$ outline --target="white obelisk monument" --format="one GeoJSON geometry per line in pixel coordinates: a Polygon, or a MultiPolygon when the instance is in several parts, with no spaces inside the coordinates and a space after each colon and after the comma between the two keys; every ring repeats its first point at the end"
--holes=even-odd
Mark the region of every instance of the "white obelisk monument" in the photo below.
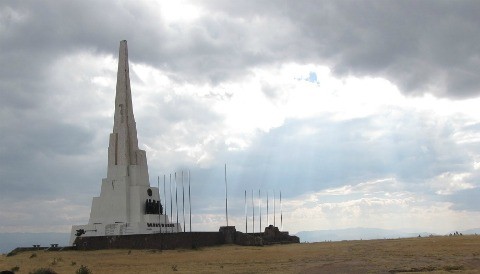
{"type": "Polygon", "coordinates": [[[138,145],[136,125],[133,112],[129,73],[127,41],[120,41],[119,59],[117,77],[114,120],[113,132],[110,134],[108,152],[108,164],[107,177],[102,180],[100,196],[93,198],[89,222],[87,225],[76,225],[72,227],[71,233],[70,244],[74,243],[75,237],[158,233],[181,232],[180,224],[170,222],[167,215],[162,213],[158,188],[150,187],[146,152],[139,149],[138,145]]]}

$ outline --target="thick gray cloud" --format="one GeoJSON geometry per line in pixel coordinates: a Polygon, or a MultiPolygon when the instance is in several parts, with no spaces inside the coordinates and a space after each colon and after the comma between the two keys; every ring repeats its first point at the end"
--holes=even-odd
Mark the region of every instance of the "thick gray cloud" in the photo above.
{"type": "Polygon", "coordinates": [[[217,10],[238,18],[246,18],[249,22],[266,21],[270,24],[270,32],[276,34],[289,31],[287,38],[277,36],[269,42],[268,39],[273,35],[267,32],[268,46],[265,50],[274,56],[273,59],[289,59],[296,61],[327,63],[339,74],[367,75],[382,75],[402,88],[403,92],[418,94],[428,91],[440,96],[457,97],[468,97],[477,95],[479,88],[475,79],[478,74],[479,29],[480,21],[477,16],[480,6],[476,1],[453,2],[449,1],[361,1],[334,1],[328,2],[306,1],[297,2],[285,1],[259,1],[251,2],[247,1],[226,3],[222,1],[210,1],[209,9],[217,10]],[[281,22],[288,26],[287,30],[282,29],[276,22],[281,22]]]}
{"type": "Polygon", "coordinates": [[[383,76],[400,86],[403,92],[411,94],[433,93],[439,96],[462,98],[478,95],[479,40],[480,23],[477,15],[480,7],[476,1],[453,2],[449,1],[368,1],[364,2],[346,1],[319,2],[313,1],[243,1],[239,2],[209,1],[194,3],[207,10],[205,15],[187,24],[175,23],[165,23],[156,10],[135,2],[91,2],[87,1],[62,3],[45,1],[41,2],[4,2],[2,9],[2,62],[15,65],[3,69],[2,75],[22,74],[30,76],[37,75],[42,66],[48,65],[52,58],[80,49],[84,49],[115,54],[115,44],[122,37],[128,39],[137,49],[132,60],[147,63],[171,72],[178,81],[206,81],[217,83],[246,75],[253,66],[282,62],[316,63],[329,65],[339,75],[383,76]]]}

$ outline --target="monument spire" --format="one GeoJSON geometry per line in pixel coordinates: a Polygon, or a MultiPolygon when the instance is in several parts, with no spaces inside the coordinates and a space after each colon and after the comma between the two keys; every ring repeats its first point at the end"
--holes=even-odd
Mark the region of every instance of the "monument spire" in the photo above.
{"type": "Polygon", "coordinates": [[[114,122],[113,133],[110,140],[110,145],[113,153],[109,153],[109,165],[135,165],[138,163],[136,153],[139,149],[138,144],[136,125],[133,112],[131,92],[129,73],[128,52],[127,41],[123,39],[120,43],[116,90],[114,122]]]}

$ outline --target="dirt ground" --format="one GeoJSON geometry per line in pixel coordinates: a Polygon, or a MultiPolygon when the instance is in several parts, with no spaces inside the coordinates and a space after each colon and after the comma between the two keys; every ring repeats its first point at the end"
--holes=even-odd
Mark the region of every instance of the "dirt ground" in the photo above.
{"type": "Polygon", "coordinates": [[[18,267],[17,273],[28,273],[39,268],[49,268],[58,273],[74,273],[82,265],[86,266],[94,273],[400,273],[404,272],[415,273],[480,273],[480,236],[453,236],[451,237],[438,237],[380,240],[307,243],[258,247],[226,246],[203,248],[196,250],[113,250],[91,251],[69,251],[51,252],[45,251],[25,252],[10,256],[0,256],[0,271],[18,267]]]}

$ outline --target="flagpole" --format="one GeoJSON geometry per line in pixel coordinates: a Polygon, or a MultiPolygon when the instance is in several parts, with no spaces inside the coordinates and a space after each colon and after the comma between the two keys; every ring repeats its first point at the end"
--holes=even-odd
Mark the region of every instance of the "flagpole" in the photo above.
{"type": "Polygon", "coordinates": [[[188,191],[189,197],[189,213],[190,219],[189,217],[190,223],[190,232],[192,232],[192,227],[191,210],[191,192],[190,175],[190,169],[188,172],[188,177],[189,187],[188,191]]]}
{"type": "Polygon", "coordinates": [[[159,231],[161,234],[161,223],[160,208],[161,204],[159,183],[159,176],[157,176],[157,188],[159,199],[158,204],[158,208],[159,224],[159,231]]]}
{"type": "MultiPolygon", "coordinates": [[[[172,188],[172,177],[170,173],[170,202],[171,206],[170,211],[171,214],[170,215],[171,222],[169,223],[173,224],[173,205],[172,188]]],[[[171,226],[171,231],[173,234],[173,226],[171,226]]]]}
{"type": "MultiPolygon", "coordinates": [[[[159,210],[159,220],[160,238],[160,250],[162,250],[163,249],[164,235],[165,232],[162,232],[162,227],[165,227],[165,223],[166,207],[166,196],[165,191],[166,193],[165,186],[166,176],[164,173],[164,186],[163,190],[165,199],[164,200],[163,204],[165,205],[163,207],[161,202],[160,201],[159,210]],[[164,219],[163,224],[161,220],[161,215],[163,215],[164,219]],[[160,205],[162,208],[161,213],[160,210],[160,205]]],[[[161,200],[161,196],[160,191],[159,189],[159,200],[161,200]]],[[[158,183],[158,189],[159,187],[159,181],[158,183]]]]}
{"type": "Polygon", "coordinates": [[[269,217],[269,198],[268,194],[269,192],[267,189],[267,226],[271,225],[270,224],[269,217]]]}
{"type": "Polygon", "coordinates": [[[261,193],[260,188],[258,192],[259,206],[259,233],[262,233],[262,226],[261,224],[262,220],[261,205],[261,193]]]}
{"type": "Polygon", "coordinates": [[[248,220],[247,217],[248,219],[247,215],[248,217],[247,212],[247,204],[246,189],[245,191],[245,198],[244,202],[245,210],[245,229],[246,227],[245,233],[248,233],[248,220]]]}
{"type": "Polygon", "coordinates": [[[255,233],[254,228],[255,230],[255,210],[254,201],[253,188],[252,191],[252,215],[253,213],[252,218],[252,233],[255,233]]]}
{"type": "Polygon", "coordinates": [[[176,171],[175,174],[175,181],[174,179],[175,184],[175,188],[176,202],[176,231],[178,234],[178,213],[179,215],[178,210],[178,193],[177,184],[177,180],[176,171]]]}
{"type": "Polygon", "coordinates": [[[281,213],[281,220],[280,218],[281,224],[281,229],[280,229],[282,232],[283,228],[283,212],[282,205],[282,201],[281,190],[280,192],[280,205],[281,209],[280,207],[281,213]]]}
{"type": "MultiPolygon", "coordinates": [[[[164,173],[164,190],[163,188],[164,196],[164,202],[165,206],[164,211],[164,229],[165,227],[167,222],[166,223],[167,208],[167,204],[166,187],[166,176],[164,173]]],[[[167,231],[166,229],[164,230],[167,231]]]]}
{"type": "Polygon", "coordinates": [[[183,174],[184,174],[182,169],[182,198],[183,202],[182,200],[183,207],[182,205],[183,213],[183,221],[184,225],[183,229],[184,231],[182,232],[186,232],[185,223],[185,196],[184,198],[185,194],[184,183],[183,178],[184,178],[183,174]]]}
{"type": "Polygon", "coordinates": [[[274,227],[276,227],[276,221],[275,223],[276,219],[276,214],[275,216],[276,212],[276,208],[275,193],[275,188],[273,191],[274,207],[274,217],[273,215],[274,221],[274,227]]]}
{"type": "Polygon", "coordinates": [[[225,165],[225,203],[226,217],[227,227],[229,226],[228,219],[228,195],[227,180],[227,176],[226,163],[225,165]]]}

